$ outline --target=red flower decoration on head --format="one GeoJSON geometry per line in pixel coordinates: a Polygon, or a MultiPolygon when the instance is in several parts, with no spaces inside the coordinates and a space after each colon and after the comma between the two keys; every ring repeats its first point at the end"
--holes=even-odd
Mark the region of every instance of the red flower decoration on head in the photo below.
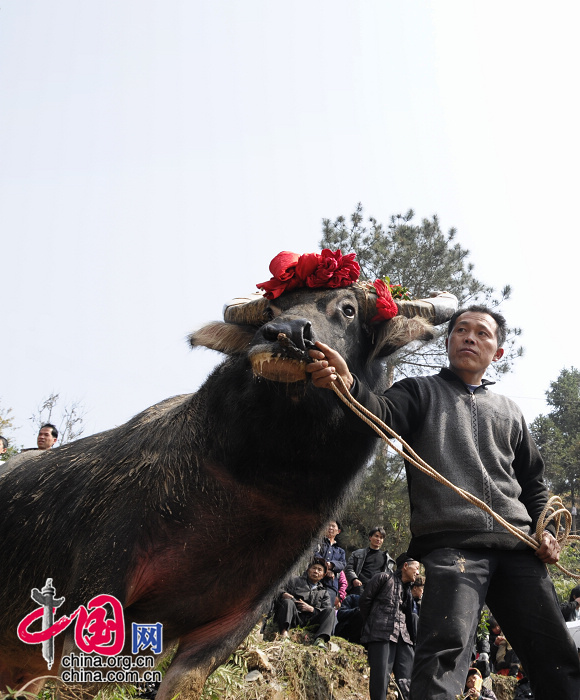
{"type": "Polygon", "coordinates": [[[371,285],[375,288],[377,295],[376,310],[377,312],[370,322],[375,323],[390,319],[397,315],[398,311],[398,307],[393,300],[389,286],[382,280],[378,279],[371,285]]]}
{"type": "Polygon", "coordinates": [[[267,298],[274,299],[281,295],[287,288],[298,286],[296,283],[292,284],[295,273],[296,266],[299,260],[300,256],[295,253],[287,251],[281,251],[271,262],[269,268],[273,276],[269,281],[257,285],[258,288],[263,289],[267,298]]]}
{"type": "Polygon", "coordinates": [[[286,250],[280,253],[271,261],[270,270],[273,276],[269,281],[257,284],[258,288],[264,290],[266,298],[273,299],[279,297],[282,293],[299,287],[322,288],[336,288],[349,286],[356,282],[360,273],[360,267],[354,259],[356,254],[341,255],[340,250],[333,252],[326,248],[321,254],[312,253],[299,256],[286,250]]]}

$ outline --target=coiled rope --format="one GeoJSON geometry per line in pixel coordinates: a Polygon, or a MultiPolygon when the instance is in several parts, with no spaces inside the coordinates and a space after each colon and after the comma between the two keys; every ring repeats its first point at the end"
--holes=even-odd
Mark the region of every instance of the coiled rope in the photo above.
{"type": "MultiPolygon", "coordinates": [[[[553,521],[557,541],[562,549],[569,544],[580,541],[580,536],[570,534],[572,523],[572,517],[559,496],[552,496],[547,502],[538,520],[534,538],[511,524],[495,512],[484,502],[470,493],[456,486],[424,461],[400,436],[381,420],[356,400],[350,393],[341,377],[337,374],[337,379],[346,393],[339,391],[335,381],[331,385],[332,389],[343,402],[384,440],[390,448],[420,470],[442,484],[446,485],[464,499],[487,513],[512,534],[535,550],[539,549],[543,533],[551,521],[553,521]],[[389,439],[388,435],[402,444],[406,451],[401,450],[389,439]]],[[[580,574],[574,574],[556,562],[556,567],[572,578],[580,581],[580,574]]]]}

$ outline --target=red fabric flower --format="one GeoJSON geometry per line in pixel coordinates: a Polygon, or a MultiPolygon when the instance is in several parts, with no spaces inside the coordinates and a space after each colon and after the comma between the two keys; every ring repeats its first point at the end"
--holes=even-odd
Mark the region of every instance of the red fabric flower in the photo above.
{"type": "Polygon", "coordinates": [[[300,258],[299,254],[287,251],[282,251],[271,261],[269,269],[273,276],[281,281],[285,281],[291,278],[294,274],[295,268],[300,258]]]}
{"type": "Polygon", "coordinates": [[[302,281],[306,281],[308,277],[312,275],[318,266],[321,256],[316,253],[311,253],[302,255],[301,255],[296,266],[296,274],[302,281]]]}
{"type": "Polygon", "coordinates": [[[299,260],[300,256],[295,253],[287,251],[282,251],[272,259],[269,268],[273,276],[269,281],[257,285],[258,288],[264,290],[266,298],[274,299],[280,296],[286,289],[298,286],[295,281],[291,287],[295,273],[296,266],[299,260]]]}
{"type": "Polygon", "coordinates": [[[340,250],[332,251],[325,249],[321,254],[313,253],[301,255],[286,251],[280,253],[271,261],[270,270],[273,276],[269,281],[257,284],[258,288],[264,290],[266,298],[274,299],[280,296],[283,292],[306,286],[312,288],[335,288],[349,286],[358,280],[360,272],[360,267],[354,259],[356,254],[341,255],[340,250]]]}
{"type": "Polygon", "coordinates": [[[388,285],[383,280],[377,279],[373,284],[377,294],[376,310],[377,312],[375,316],[371,319],[371,323],[376,323],[393,318],[398,312],[398,308],[393,299],[388,285]]]}

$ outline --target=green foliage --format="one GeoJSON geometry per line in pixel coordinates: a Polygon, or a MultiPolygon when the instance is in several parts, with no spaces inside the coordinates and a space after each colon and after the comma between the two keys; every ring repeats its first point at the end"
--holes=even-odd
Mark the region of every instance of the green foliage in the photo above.
{"type": "Polygon", "coordinates": [[[14,419],[12,415],[12,409],[8,408],[8,409],[3,408],[0,403],[0,435],[3,435],[14,428],[13,423],[14,419]]]}
{"type": "Polygon", "coordinates": [[[350,502],[343,516],[343,531],[340,537],[340,545],[350,552],[357,548],[368,547],[368,530],[375,525],[382,525],[386,532],[384,548],[392,555],[406,550],[409,540],[409,507],[404,463],[402,458],[390,451],[382,444],[373,460],[367,466],[363,474],[361,486],[355,501],[350,502]]]}
{"type": "MultiPolygon", "coordinates": [[[[11,408],[4,408],[0,403],[0,435],[8,440],[9,443],[11,442],[10,434],[14,427],[14,419],[11,408]]],[[[9,445],[6,452],[0,455],[0,463],[10,458],[19,452],[19,447],[13,444],[9,444],[9,445]]]]}
{"type": "Polygon", "coordinates": [[[246,655],[247,652],[245,644],[231,655],[227,662],[216,669],[208,678],[203,689],[201,700],[219,700],[228,695],[237,695],[237,691],[243,687],[244,683],[244,677],[248,673],[246,655]]]}
{"type": "MultiPolygon", "coordinates": [[[[410,210],[404,215],[394,215],[386,228],[373,217],[369,217],[365,226],[362,206],[359,202],[348,223],[345,217],[339,215],[333,223],[330,219],[323,219],[323,235],[319,245],[333,249],[340,248],[344,253],[354,251],[361,266],[361,278],[373,281],[377,278],[389,277],[394,283],[406,286],[414,298],[425,298],[435,291],[448,291],[456,295],[461,306],[482,302],[494,308],[510,296],[511,290],[508,284],[494,297],[494,289],[478,280],[473,273],[474,265],[468,261],[469,251],[455,241],[456,229],[450,229],[447,234],[442,233],[437,215],[418,224],[413,223],[414,212],[410,210]]],[[[394,377],[424,374],[426,369],[437,368],[447,363],[443,338],[426,346],[397,354],[392,373],[394,377]]],[[[523,350],[515,344],[520,329],[510,329],[502,362],[493,364],[493,370],[502,373],[510,370],[514,359],[522,354],[523,350]]]]}
{"type": "MultiPolygon", "coordinates": [[[[552,565],[549,569],[551,577],[559,599],[562,603],[568,601],[569,596],[571,589],[580,584],[580,581],[568,576],[552,565]]],[[[566,569],[575,574],[580,574],[580,548],[576,545],[571,545],[564,548],[561,554],[559,563],[566,569]]]]}
{"type": "Polygon", "coordinates": [[[476,637],[478,641],[482,640],[487,639],[489,632],[489,625],[490,613],[488,609],[484,608],[481,611],[477,629],[476,633],[476,637]]]}
{"type": "Polygon", "coordinates": [[[546,465],[546,479],[553,492],[570,501],[571,506],[576,505],[580,480],[580,371],[574,368],[564,368],[556,381],[550,383],[550,388],[546,393],[548,404],[553,407],[549,414],[539,416],[530,424],[530,431],[540,450],[546,465]]]}

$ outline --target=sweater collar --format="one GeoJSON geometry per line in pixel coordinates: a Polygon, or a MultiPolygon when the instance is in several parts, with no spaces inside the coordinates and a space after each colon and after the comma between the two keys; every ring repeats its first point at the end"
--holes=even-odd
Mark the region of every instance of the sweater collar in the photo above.
{"type": "MultiPolygon", "coordinates": [[[[457,382],[467,389],[467,386],[463,380],[451,370],[448,368],[442,368],[439,373],[439,376],[443,379],[450,382],[457,382]]],[[[496,384],[493,381],[483,378],[481,384],[475,391],[482,389],[486,389],[488,386],[496,384]]]]}

